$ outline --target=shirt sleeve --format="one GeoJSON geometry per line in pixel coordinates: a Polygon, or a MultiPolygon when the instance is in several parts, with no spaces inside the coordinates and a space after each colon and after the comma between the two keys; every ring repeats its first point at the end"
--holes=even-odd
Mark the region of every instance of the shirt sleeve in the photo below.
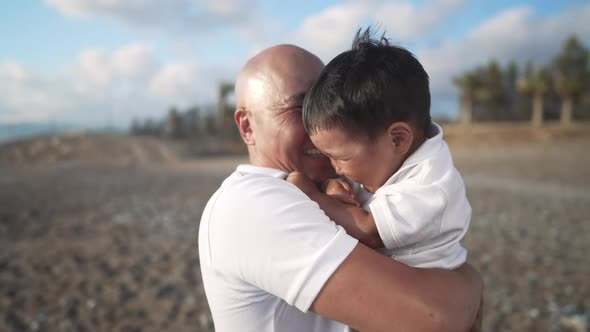
{"type": "Polygon", "coordinates": [[[410,182],[382,188],[378,191],[369,206],[382,240],[387,249],[403,248],[435,237],[440,233],[442,220],[447,203],[446,195],[438,186],[416,184],[410,182]]]}
{"type": "Polygon", "coordinates": [[[220,205],[232,207],[214,210],[215,223],[210,226],[210,234],[215,237],[211,251],[213,267],[228,272],[232,275],[280,298],[304,312],[308,310],[327,280],[359,242],[346,234],[345,230],[331,221],[319,207],[297,188],[282,180],[272,178],[244,184],[244,188],[235,188],[219,199],[227,201],[220,205]]]}

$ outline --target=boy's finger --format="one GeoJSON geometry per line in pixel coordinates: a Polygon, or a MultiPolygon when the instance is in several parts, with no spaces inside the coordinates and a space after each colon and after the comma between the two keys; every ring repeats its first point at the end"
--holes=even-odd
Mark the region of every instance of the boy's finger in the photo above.
{"type": "Polygon", "coordinates": [[[346,204],[357,206],[359,206],[359,203],[352,197],[347,193],[348,194],[340,194],[336,196],[339,200],[346,204]]]}
{"type": "Polygon", "coordinates": [[[353,205],[358,206],[360,206],[360,204],[357,200],[353,194],[351,194],[350,197],[351,201],[354,202],[353,205]]]}
{"type": "Polygon", "coordinates": [[[339,182],[342,188],[348,192],[350,192],[352,189],[350,183],[347,182],[347,181],[340,179],[339,182]]]}

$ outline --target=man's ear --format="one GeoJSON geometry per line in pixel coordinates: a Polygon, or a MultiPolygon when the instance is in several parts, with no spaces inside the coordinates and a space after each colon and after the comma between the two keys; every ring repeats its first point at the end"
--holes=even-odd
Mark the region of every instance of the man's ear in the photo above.
{"type": "Polygon", "coordinates": [[[405,155],[411,148],[414,139],[413,134],[412,128],[408,124],[404,122],[396,122],[392,123],[388,129],[389,136],[391,140],[393,146],[400,154],[405,155]]]}
{"type": "Polygon", "coordinates": [[[248,145],[255,145],[255,136],[254,131],[252,127],[252,120],[251,118],[252,114],[244,108],[240,108],[235,111],[234,115],[234,119],[236,123],[243,141],[248,145]]]}

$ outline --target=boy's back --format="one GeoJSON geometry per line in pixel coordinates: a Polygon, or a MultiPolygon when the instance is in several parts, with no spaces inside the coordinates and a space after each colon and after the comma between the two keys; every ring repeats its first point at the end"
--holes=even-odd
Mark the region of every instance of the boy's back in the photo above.
{"type": "Polygon", "coordinates": [[[471,215],[471,208],[466,196],[463,180],[454,166],[448,146],[442,138],[443,134],[442,129],[438,125],[432,124],[438,133],[424,142],[413,154],[408,157],[397,172],[367,200],[363,202],[363,208],[371,211],[381,238],[386,248],[379,251],[409,265],[424,268],[436,268],[453,269],[463,264],[466,258],[466,251],[459,243],[468,228],[471,215]]]}

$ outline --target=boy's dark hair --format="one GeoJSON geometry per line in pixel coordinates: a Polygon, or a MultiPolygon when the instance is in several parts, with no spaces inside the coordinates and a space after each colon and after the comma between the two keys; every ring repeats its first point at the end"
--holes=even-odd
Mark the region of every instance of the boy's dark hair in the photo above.
{"type": "Polygon", "coordinates": [[[392,45],[383,35],[378,39],[374,39],[370,26],[365,30],[357,30],[351,50],[342,53],[327,64],[305,98],[303,110],[303,123],[310,136],[320,130],[329,129],[339,125],[357,135],[366,135],[371,141],[392,123],[400,121],[412,123],[418,132],[423,133],[430,127],[430,103],[429,78],[422,66],[412,53],[403,48],[392,45]]]}

